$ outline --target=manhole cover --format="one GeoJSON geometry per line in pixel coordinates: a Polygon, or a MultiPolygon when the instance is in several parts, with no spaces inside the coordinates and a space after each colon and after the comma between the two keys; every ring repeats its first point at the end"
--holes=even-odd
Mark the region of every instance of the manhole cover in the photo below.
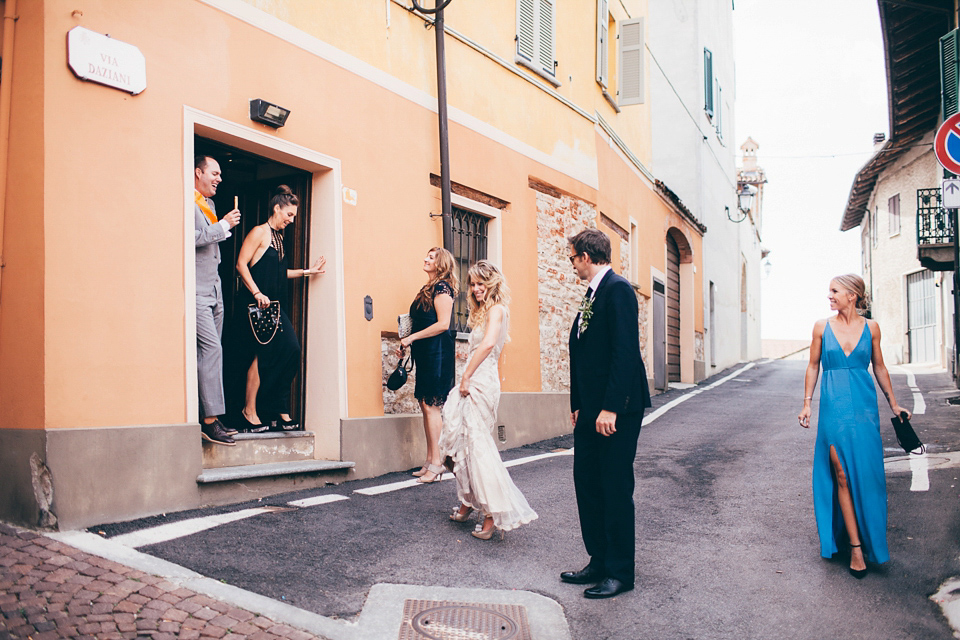
{"type": "Polygon", "coordinates": [[[525,607],[518,605],[508,605],[407,599],[404,603],[403,619],[398,640],[532,640],[525,607]]]}

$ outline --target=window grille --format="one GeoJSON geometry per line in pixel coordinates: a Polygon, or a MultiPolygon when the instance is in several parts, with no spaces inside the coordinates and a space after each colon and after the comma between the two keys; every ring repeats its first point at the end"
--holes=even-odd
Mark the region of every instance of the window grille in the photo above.
{"type": "Polygon", "coordinates": [[[480,260],[487,258],[488,218],[480,214],[454,206],[452,209],[453,255],[455,259],[457,274],[461,289],[455,300],[453,321],[455,330],[459,332],[469,332],[467,322],[469,311],[467,300],[468,289],[467,278],[470,266],[480,260]]]}
{"type": "Polygon", "coordinates": [[[954,234],[951,213],[942,207],[941,192],[940,188],[917,189],[917,245],[952,244],[954,234]]]}

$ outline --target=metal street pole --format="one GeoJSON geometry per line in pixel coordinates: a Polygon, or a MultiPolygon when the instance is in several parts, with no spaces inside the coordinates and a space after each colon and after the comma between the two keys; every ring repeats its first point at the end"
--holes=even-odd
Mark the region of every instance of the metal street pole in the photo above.
{"type": "Polygon", "coordinates": [[[412,0],[414,8],[418,11],[425,14],[434,14],[435,39],[437,76],[440,166],[443,247],[452,252],[453,246],[452,214],[451,207],[451,185],[449,157],[447,104],[445,74],[444,25],[443,10],[453,0],[436,0],[436,5],[434,9],[430,10],[420,7],[417,0],[412,0]]]}

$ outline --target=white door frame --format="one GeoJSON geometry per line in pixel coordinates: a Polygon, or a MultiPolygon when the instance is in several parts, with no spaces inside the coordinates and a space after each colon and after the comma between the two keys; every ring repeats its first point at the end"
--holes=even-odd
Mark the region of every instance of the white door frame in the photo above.
{"type": "Polygon", "coordinates": [[[322,255],[327,258],[326,274],[310,283],[311,293],[308,299],[308,325],[302,338],[307,366],[305,378],[307,415],[300,417],[302,424],[337,430],[315,440],[319,458],[339,458],[339,422],[348,415],[344,289],[341,164],[339,159],[185,105],[183,127],[184,279],[186,403],[186,422],[194,422],[200,413],[197,389],[196,340],[194,210],[194,136],[198,134],[252,153],[313,173],[309,238],[309,255],[314,259],[322,255]],[[336,404],[310,401],[311,390],[336,387],[339,400],[336,404]],[[322,302],[336,300],[332,307],[322,302]],[[328,365],[335,358],[336,367],[328,365]]]}

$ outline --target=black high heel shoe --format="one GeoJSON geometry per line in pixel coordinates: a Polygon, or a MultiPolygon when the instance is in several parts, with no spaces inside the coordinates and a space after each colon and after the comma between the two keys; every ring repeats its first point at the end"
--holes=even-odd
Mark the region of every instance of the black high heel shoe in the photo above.
{"type": "MultiPolygon", "coordinates": [[[[848,568],[850,575],[859,580],[862,579],[866,576],[868,570],[865,568],[861,570],[856,570],[852,568],[848,568]]],[[[851,551],[854,548],[859,548],[863,545],[859,544],[850,544],[851,551]]]]}
{"type": "Polygon", "coordinates": [[[278,416],[277,425],[284,431],[300,430],[300,426],[299,422],[293,419],[288,421],[278,416]]]}
{"type": "Polygon", "coordinates": [[[243,423],[243,430],[247,432],[254,433],[261,433],[267,431],[270,426],[262,424],[257,424],[250,422],[242,412],[241,413],[240,417],[243,423]]]}

